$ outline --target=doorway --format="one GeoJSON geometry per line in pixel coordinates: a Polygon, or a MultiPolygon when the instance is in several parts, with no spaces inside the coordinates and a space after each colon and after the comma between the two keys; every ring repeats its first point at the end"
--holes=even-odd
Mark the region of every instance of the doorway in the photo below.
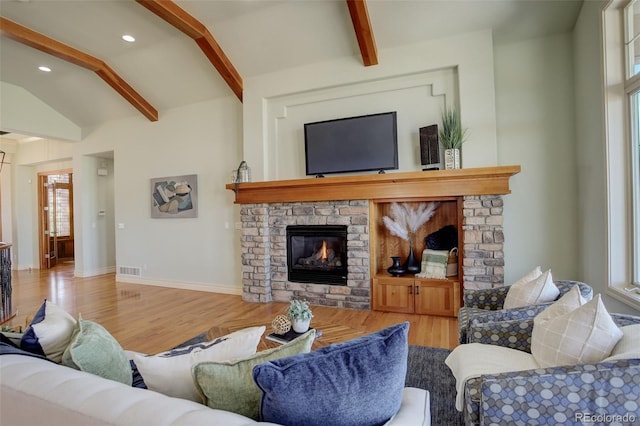
{"type": "Polygon", "coordinates": [[[38,192],[39,214],[39,239],[40,265],[41,269],[49,269],[62,262],[69,263],[74,261],[73,193],[73,174],[71,170],[60,170],[38,174],[38,182],[40,190],[38,192]]]}

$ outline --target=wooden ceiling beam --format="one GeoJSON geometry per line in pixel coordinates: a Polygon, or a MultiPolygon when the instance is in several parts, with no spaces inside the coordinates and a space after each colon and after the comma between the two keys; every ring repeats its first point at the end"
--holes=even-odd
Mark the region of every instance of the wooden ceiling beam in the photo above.
{"type": "Polygon", "coordinates": [[[179,30],[194,40],[228,85],[241,102],[242,101],[243,87],[243,81],[240,75],[217,42],[204,25],[194,17],[170,0],[135,0],[140,4],[179,30]]]}
{"type": "Polygon", "coordinates": [[[377,49],[368,13],[367,5],[365,0],[346,0],[349,11],[354,28],[364,65],[367,66],[378,65],[377,49]]]}
{"type": "Polygon", "coordinates": [[[0,35],[8,38],[66,61],[94,72],[99,76],[147,118],[151,121],[158,121],[158,111],[138,93],[133,88],[102,60],[44,35],[5,18],[0,16],[0,35]]]}

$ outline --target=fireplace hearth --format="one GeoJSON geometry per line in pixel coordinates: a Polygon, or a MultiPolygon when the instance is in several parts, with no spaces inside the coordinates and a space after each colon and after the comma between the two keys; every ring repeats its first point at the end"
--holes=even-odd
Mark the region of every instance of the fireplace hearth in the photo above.
{"type": "Polygon", "coordinates": [[[288,280],[292,282],[337,285],[347,285],[347,250],[346,246],[347,236],[347,226],[337,225],[294,225],[286,227],[287,245],[287,264],[288,280]]]}

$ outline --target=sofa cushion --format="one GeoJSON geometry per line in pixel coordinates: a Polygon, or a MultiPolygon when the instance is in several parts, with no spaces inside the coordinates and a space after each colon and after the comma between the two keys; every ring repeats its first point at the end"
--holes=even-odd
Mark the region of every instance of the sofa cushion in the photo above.
{"type": "Polygon", "coordinates": [[[121,346],[104,327],[92,321],[84,320],[80,317],[75,328],[69,345],[62,356],[62,364],[72,368],[97,375],[104,378],[120,382],[128,385],[132,385],[132,373],[131,366],[121,346]]]}
{"type": "Polygon", "coordinates": [[[262,420],[287,425],[303,425],[307,426],[332,424],[349,425],[379,425],[391,418],[400,408],[406,375],[408,350],[407,337],[409,323],[405,322],[353,340],[325,347],[309,353],[267,362],[256,366],[253,371],[254,380],[263,392],[260,411],[262,420]]]}
{"type": "Polygon", "coordinates": [[[246,357],[254,354],[261,337],[267,327],[262,326],[246,328],[216,339],[210,342],[199,343],[174,349],[154,355],[146,355],[138,353],[131,353],[131,357],[134,361],[148,388],[166,395],[186,399],[197,402],[201,402],[201,398],[195,386],[191,373],[192,366],[205,361],[223,361],[246,357]]]}
{"type": "Polygon", "coordinates": [[[528,306],[543,303],[550,302],[556,299],[560,292],[553,282],[552,275],[549,269],[537,277],[527,281],[526,278],[534,275],[538,271],[534,270],[512,285],[511,285],[505,298],[503,309],[509,309],[528,306]]]}
{"type": "Polygon", "coordinates": [[[534,322],[531,340],[531,352],[538,363],[543,367],[599,362],[608,357],[616,344],[622,338],[622,332],[611,318],[598,294],[591,301],[572,311],[549,319],[534,318],[534,322]]]}
{"type": "Polygon", "coordinates": [[[640,358],[640,324],[636,324],[632,325],[624,326],[620,328],[623,334],[622,337],[614,347],[609,357],[604,360],[607,361],[611,361],[619,359],[623,359],[640,358]]]}
{"type": "Polygon", "coordinates": [[[260,352],[246,358],[224,362],[204,362],[196,364],[191,371],[197,388],[202,396],[204,404],[212,408],[234,412],[257,420],[259,416],[259,407],[261,392],[253,380],[252,371],[255,366],[264,362],[299,354],[309,352],[315,337],[315,330],[310,330],[301,336],[281,346],[260,352]]]}
{"type": "Polygon", "coordinates": [[[34,316],[29,326],[22,337],[20,344],[21,349],[30,352],[43,355],[56,362],[60,363],[63,354],[69,343],[77,321],[67,312],[49,301],[45,300],[40,307],[34,316]]]}

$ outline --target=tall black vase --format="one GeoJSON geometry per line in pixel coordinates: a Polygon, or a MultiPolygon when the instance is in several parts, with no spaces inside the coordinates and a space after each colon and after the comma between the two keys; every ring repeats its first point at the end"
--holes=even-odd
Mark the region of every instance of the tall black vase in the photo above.
{"type": "Polygon", "coordinates": [[[421,260],[415,257],[413,250],[413,244],[410,244],[409,253],[408,257],[404,263],[403,267],[408,274],[415,274],[420,273],[421,269],[421,260]]]}

